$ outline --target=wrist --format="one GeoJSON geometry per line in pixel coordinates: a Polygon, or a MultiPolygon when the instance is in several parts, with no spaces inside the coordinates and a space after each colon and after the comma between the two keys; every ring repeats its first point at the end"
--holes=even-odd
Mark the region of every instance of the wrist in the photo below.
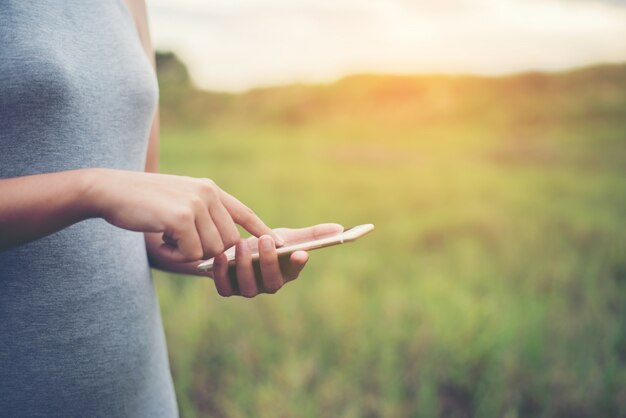
{"type": "Polygon", "coordinates": [[[80,173],[78,177],[77,186],[78,190],[77,197],[84,219],[102,217],[103,209],[101,194],[101,186],[103,181],[106,177],[106,169],[96,168],[79,169],[80,173]]]}

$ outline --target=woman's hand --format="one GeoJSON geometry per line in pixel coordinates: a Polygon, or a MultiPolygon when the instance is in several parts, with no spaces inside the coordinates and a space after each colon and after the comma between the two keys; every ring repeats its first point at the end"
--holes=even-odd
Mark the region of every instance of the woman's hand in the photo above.
{"type": "Polygon", "coordinates": [[[94,216],[101,217],[113,225],[129,230],[162,234],[162,242],[156,250],[160,259],[171,262],[185,262],[214,257],[237,243],[240,238],[236,223],[255,236],[268,234],[278,241],[282,241],[254,212],[232,196],[222,190],[212,180],[160,174],[104,169],[91,169],[93,177],[87,199],[94,216]]]}
{"type": "MultiPolygon", "coordinates": [[[[265,234],[259,239],[254,237],[238,241],[236,247],[230,249],[225,253],[215,257],[213,268],[213,275],[218,294],[227,297],[235,295],[251,298],[262,293],[275,293],[286,283],[296,279],[308,260],[308,254],[303,251],[294,252],[290,256],[278,257],[273,238],[265,234]],[[234,251],[236,255],[236,266],[228,267],[227,254],[234,251]],[[260,258],[258,262],[252,262],[251,253],[259,248],[260,258]]],[[[286,244],[321,238],[337,234],[343,231],[343,226],[336,224],[322,224],[311,227],[298,229],[279,228],[273,231],[285,239],[286,244]]]]}

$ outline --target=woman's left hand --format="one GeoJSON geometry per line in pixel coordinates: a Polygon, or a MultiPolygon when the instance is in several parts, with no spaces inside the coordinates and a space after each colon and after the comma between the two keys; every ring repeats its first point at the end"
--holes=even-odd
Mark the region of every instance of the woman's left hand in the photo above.
{"type": "MultiPolygon", "coordinates": [[[[274,240],[268,234],[259,238],[253,237],[240,240],[237,245],[214,259],[213,276],[218,293],[223,297],[238,296],[251,298],[263,293],[274,294],[285,284],[296,279],[308,261],[308,254],[304,251],[297,251],[288,256],[278,257],[274,240]],[[236,258],[236,266],[228,267],[227,256],[229,252],[235,252],[236,258]],[[259,248],[260,257],[258,262],[252,262],[251,253],[259,248]]],[[[274,231],[285,240],[286,245],[295,242],[299,242],[334,235],[343,231],[343,226],[336,224],[322,224],[306,228],[298,229],[279,228],[274,231]]]]}

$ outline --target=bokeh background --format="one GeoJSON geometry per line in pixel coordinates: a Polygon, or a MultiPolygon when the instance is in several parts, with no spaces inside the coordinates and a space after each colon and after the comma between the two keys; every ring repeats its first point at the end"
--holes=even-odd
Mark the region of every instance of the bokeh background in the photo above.
{"type": "Polygon", "coordinates": [[[251,299],[219,298],[210,279],[155,273],[181,415],[194,417],[626,417],[626,121],[626,4],[620,1],[582,0],[380,0],[376,1],[238,0],[191,1],[156,0],[148,3],[154,40],[158,49],[162,128],[161,168],[164,172],[211,178],[253,208],[269,225],[297,227],[323,222],[340,222],[346,226],[374,222],[375,233],[349,246],[313,252],[303,277],[274,295],[251,299]]]}

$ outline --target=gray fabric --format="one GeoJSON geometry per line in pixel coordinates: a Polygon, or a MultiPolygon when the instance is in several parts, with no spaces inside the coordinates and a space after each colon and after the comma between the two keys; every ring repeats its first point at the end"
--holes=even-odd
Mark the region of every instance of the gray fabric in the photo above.
{"type": "MultiPolygon", "coordinates": [[[[121,230],[101,220],[88,220],[31,243],[0,253],[0,416],[172,417],[178,415],[158,304],[152,282],[142,234],[121,230]]],[[[106,167],[129,170],[143,170],[148,136],[157,100],[156,80],[139,42],[133,20],[121,1],[117,0],[0,0],[0,178],[5,178],[88,167],[106,167]]]]}

